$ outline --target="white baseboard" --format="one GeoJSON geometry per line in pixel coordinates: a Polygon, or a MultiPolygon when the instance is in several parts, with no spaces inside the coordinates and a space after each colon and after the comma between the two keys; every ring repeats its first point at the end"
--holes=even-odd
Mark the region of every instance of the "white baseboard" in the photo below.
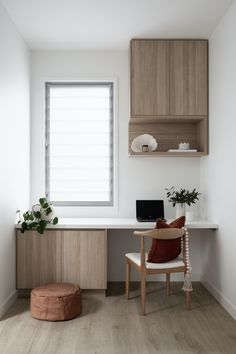
{"type": "Polygon", "coordinates": [[[236,320],[236,308],[221,292],[212,284],[208,281],[207,280],[203,280],[201,283],[215,298],[230,315],[236,320]]]}
{"type": "Polygon", "coordinates": [[[15,301],[16,301],[17,297],[17,290],[14,290],[0,306],[0,321],[4,315],[15,301]]]}

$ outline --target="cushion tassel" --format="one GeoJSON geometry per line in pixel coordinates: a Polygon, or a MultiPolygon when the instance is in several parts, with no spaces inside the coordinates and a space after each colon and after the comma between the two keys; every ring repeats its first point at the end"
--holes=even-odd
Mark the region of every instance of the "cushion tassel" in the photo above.
{"type": "MultiPolygon", "coordinates": [[[[184,283],[182,289],[185,291],[191,292],[193,290],[191,280],[191,266],[189,258],[189,246],[188,233],[187,228],[184,228],[185,232],[185,261],[187,270],[184,279],[184,283]]],[[[182,243],[183,245],[183,240],[182,243]]]]}
{"type": "Polygon", "coordinates": [[[191,292],[193,290],[191,280],[191,276],[190,272],[187,272],[185,275],[184,279],[184,283],[182,289],[185,291],[191,292]]]}

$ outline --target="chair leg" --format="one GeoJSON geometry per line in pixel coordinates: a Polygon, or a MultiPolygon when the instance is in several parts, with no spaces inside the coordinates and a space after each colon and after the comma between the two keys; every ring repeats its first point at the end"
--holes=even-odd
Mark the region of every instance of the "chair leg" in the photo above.
{"type": "Polygon", "coordinates": [[[185,298],[187,310],[191,310],[191,295],[189,291],[185,291],[185,298]]]}
{"type": "Polygon", "coordinates": [[[169,296],[170,296],[170,273],[166,273],[166,295],[169,296]]]}
{"type": "Polygon", "coordinates": [[[129,293],[130,277],[130,264],[126,259],[126,298],[129,299],[129,293]]]}
{"type": "Polygon", "coordinates": [[[145,313],[146,296],[146,277],[145,273],[141,272],[141,311],[142,315],[145,315],[146,311],[145,313]]]}

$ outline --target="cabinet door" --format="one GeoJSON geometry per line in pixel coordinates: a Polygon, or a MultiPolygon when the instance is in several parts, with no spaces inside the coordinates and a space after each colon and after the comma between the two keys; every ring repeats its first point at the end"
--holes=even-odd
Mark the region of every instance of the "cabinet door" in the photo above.
{"type": "Polygon", "coordinates": [[[207,41],[199,40],[175,40],[170,42],[170,115],[208,115],[208,106],[207,102],[208,96],[208,45],[207,41]]]}
{"type": "Polygon", "coordinates": [[[61,231],[54,231],[50,230],[45,232],[44,235],[40,235],[35,231],[28,231],[23,234],[19,231],[17,231],[17,289],[30,289],[40,285],[52,282],[61,282],[61,231]]]}
{"type": "Polygon", "coordinates": [[[73,231],[69,230],[62,232],[62,281],[67,282],[71,282],[79,284],[82,289],[107,289],[107,236],[105,230],[85,230],[73,231]]]}
{"type": "Polygon", "coordinates": [[[169,115],[169,41],[163,40],[132,40],[131,43],[131,117],[144,116],[154,116],[169,115]]]}

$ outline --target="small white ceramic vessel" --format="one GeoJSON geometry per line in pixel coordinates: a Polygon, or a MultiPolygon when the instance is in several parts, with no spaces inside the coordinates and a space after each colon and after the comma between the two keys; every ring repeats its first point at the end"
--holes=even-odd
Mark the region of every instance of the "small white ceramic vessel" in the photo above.
{"type": "Polygon", "coordinates": [[[182,141],[179,145],[179,150],[189,150],[190,148],[190,144],[186,142],[182,143],[182,141]]]}
{"type": "Polygon", "coordinates": [[[156,140],[152,135],[147,134],[143,134],[141,135],[140,135],[133,140],[131,146],[132,151],[137,152],[142,152],[143,150],[143,145],[148,145],[148,151],[155,151],[157,148],[158,144],[156,140]]]}

